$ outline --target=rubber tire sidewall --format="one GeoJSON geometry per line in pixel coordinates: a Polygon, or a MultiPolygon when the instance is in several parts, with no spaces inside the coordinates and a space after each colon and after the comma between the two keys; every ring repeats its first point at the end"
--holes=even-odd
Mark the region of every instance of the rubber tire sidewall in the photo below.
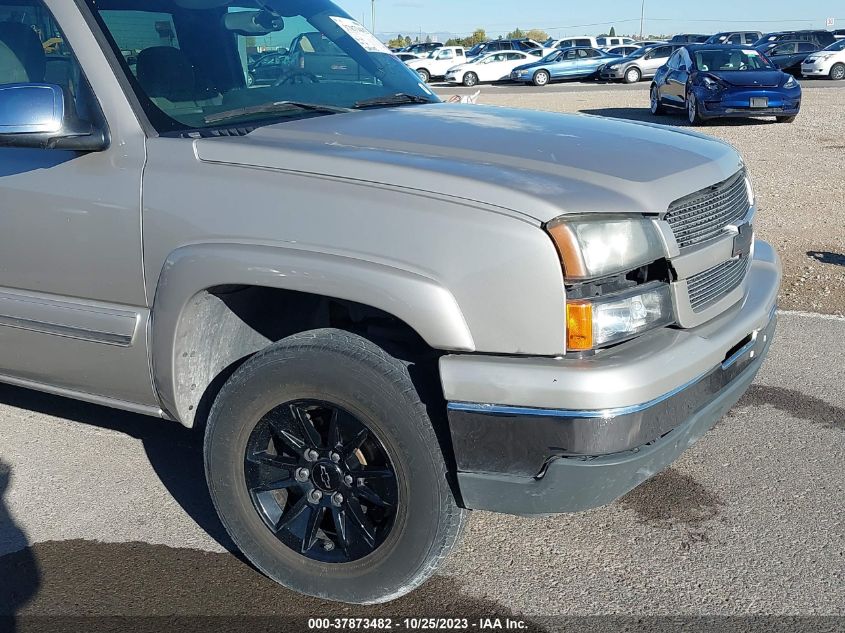
{"type": "Polygon", "coordinates": [[[703,124],[704,120],[700,114],[698,101],[694,93],[688,93],[686,102],[685,113],[687,121],[691,126],[699,126],[703,124]],[[690,99],[695,100],[695,105],[696,107],[694,120],[691,120],[689,114],[689,107],[690,99]]]}
{"type": "Polygon", "coordinates": [[[637,68],[630,68],[625,71],[623,79],[623,83],[630,84],[639,83],[642,79],[642,72],[637,68]],[[632,71],[636,71],[637,75],[637,81],[630,81],[629,77],[632,71]]]}
{"type": "Polygon", "coordinates": [[[650,110],[653,115],[658,116],[665,114],[665,108],[660,100],[658,87],[656,85],[652,85],[651,91],[650,96],[650,110]],[[651,93],[655,93],[656,102],[652,100],[652,95],[651,93]],[[656,103],[656,105],[652,110],[652,103],[656,103]]]}
{"type": "Polygon", "coordinates": [[[550,74],[546,71],[541,70],[535,73],[532,80],[533,85],[540,87],[545,87],[551,83],[551,78],[550,74]],[[546,81],[543,83],[538,82],[538,78],[540,75],[547,77],[546,81]]]}
{"type": "Polygon", "coordinates": [[[464,512],[456,506],[447,482],[442,454],[431,424],[403,365],[360,337],[317,331],[317,338],[298,335],[282,341],[247,362],[226,382],[210,412],[205,445],[206,474],[212,498],[227,531],[247,558],[269,577],[294,591],[326,599],[362,604],[388,601],[407,593],[428,578],[456,539],[464,512]],[[311,398],[333,402],[365,421],[388,450],[397,474],[400,503],[390,535],[374,553],[354,562],[328,565],[308,559],[284,545],[265,525],[254,508],[245,483],[244,454],[248,439],[259,419],[282,402],[311,398]]]}
{"type": "Polygon", "coordinates": [[[476,74],[472,72],[468,72],[464,75],[462,83],[467,87],[473,87],[477,86],[480,80],[476,74]],[[468,83],[466,78],[471,77],[475,77],[475,81],[468,83]]]}
{"type": "Polygon", "coordinates": [[[837,80],[834,76],[836,68],[841,68],[845,71],[845,64],[837,63],[832,66],[830,71],[829,76],[831,80],[840,81],[845,79],[845,74],[837,80]]]}
{"type": "Polygon", "coordinates": [[[425,69],[421,69],[416,71],[421,80],[425,83],[429,83],[431,80],[431,73],[425,69]]]}

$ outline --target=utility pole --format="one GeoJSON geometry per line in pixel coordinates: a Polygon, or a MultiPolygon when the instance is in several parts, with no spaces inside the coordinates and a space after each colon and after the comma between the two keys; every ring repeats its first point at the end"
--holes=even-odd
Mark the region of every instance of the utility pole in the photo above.
{"type": "Polygon", "coordinates": [[[641,10],[640,31],[640,38],[642,39],[644,35],[644,24],[645,4],[645,0],[642,0],[641,10]]]}
{"type": "Polygon", "coordinates": [[[375,6],[376,4],[376,0],[371,0],[372,16],[372,31],[374,35],[376,31],[376,10],[375,6]]]}

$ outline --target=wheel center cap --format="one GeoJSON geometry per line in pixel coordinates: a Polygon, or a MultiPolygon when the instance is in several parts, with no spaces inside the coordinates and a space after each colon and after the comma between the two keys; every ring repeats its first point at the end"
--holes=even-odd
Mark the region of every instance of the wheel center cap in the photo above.
{"type": "Polygon", "coordinates": [[[312,481],[317,488],[324,492],[332,492],[338,489],[343,479],[342,474],[338,466],[331,462],[319,462],[313,467],[312,474],[312,481]]]}

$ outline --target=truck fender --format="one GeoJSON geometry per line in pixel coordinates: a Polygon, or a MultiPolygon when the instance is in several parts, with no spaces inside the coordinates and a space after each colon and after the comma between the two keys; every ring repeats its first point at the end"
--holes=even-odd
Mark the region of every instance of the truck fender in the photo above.
{"type": "Polygon", "coordinates": [[[295,291],[355,302],[378,309],[399,319],[415,330],[428,345],[435,349],[473,352],[475,344],[463,315],[452,293],[429,276],[385,264],[346,256],[309,251],[288,247],[232,243],[208,243],[184,246],[172,252],[165,262],[156,288],[151,320],[151,361],[154,383],[164,411],[186,426],[192,427],[200,400],[208,387],[227,367],[273,342],[248,327],[206,290],[222,286],[255,286],[295,291]]]}

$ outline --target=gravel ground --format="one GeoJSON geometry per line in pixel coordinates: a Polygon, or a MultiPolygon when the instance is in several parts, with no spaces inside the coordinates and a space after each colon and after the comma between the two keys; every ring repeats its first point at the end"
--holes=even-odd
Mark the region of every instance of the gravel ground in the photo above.
{"type": "MultiPolygon", "coordinates": [[[[841,315],[845,314],[845,150],[845,86],[832,88],[830,82],[806,81],[802,113],[794,124],[777,124],[773,120],[751,121],[736,120],[711,123],[696,129],[732,143],[744,156],[752,176],[760,209],[756,223],[758,234],[775,246],[783,258],[785,275],[780,301],[783,308],[841,315]]],[[[648,85],[644,83],[639,89],[622,89],[618,86],[574,85],[568,90],[553,89],[544,94],[529,89],[524,92],[484,86],[478,103],[563,112],[575,112],[642,121],[658,122],[681,127],[688,127],[683,113],[654,118],[648,110],[648,85]]]]}
{"type": "MultiPolygon", "coordinates": [[[[231,546],[212,509],[202,476],[201,437],[180,426],[0,385],[0,617],[15,612],[27,618],[66,616],[216,616],[227,620],[192,620],[195,631],[236,630],[244,617],[299,617],[299,625],[288,630],[306,630],[302,616],[414,616],[519,617],[536,623],[530,630],[584,631],[588,622],[559,620],[559,616],[624,616],[637,619],[614,624],[605,617],[594,621],[614,631],[655,631],[645,616],[777,616],[772,621],[744,620],[750,631],[806,631],[812,627],[783,620],[784,616],[835,616],[836,622],[817,620],[828,633],[845,629],[845,486],[841,472],[845,457],[845,402],[839,369],[845,361],[845,348],[828,343],[845,338],[845,320],[817,315],[782,314],[778,337],[756,383],[737,407],[671,468],[610,506],[583,513],[538,519],[474,512],[461,544],[438,574],[420,589],[392,604],[375,607],[350,607],[302,597],[278,587],[225,550],[231,546]]],[[[688,620],[669,630],[702,631],[701,622],[688,620]]],[[[177,630],[171,622],[152,621],[152,630],[177,630]]],[[[43,619],[44,630],[67,630],[54,620],[43,619]]],[[[709,631],[725,633],[728,622],[719,621],[709,631]]]]}

